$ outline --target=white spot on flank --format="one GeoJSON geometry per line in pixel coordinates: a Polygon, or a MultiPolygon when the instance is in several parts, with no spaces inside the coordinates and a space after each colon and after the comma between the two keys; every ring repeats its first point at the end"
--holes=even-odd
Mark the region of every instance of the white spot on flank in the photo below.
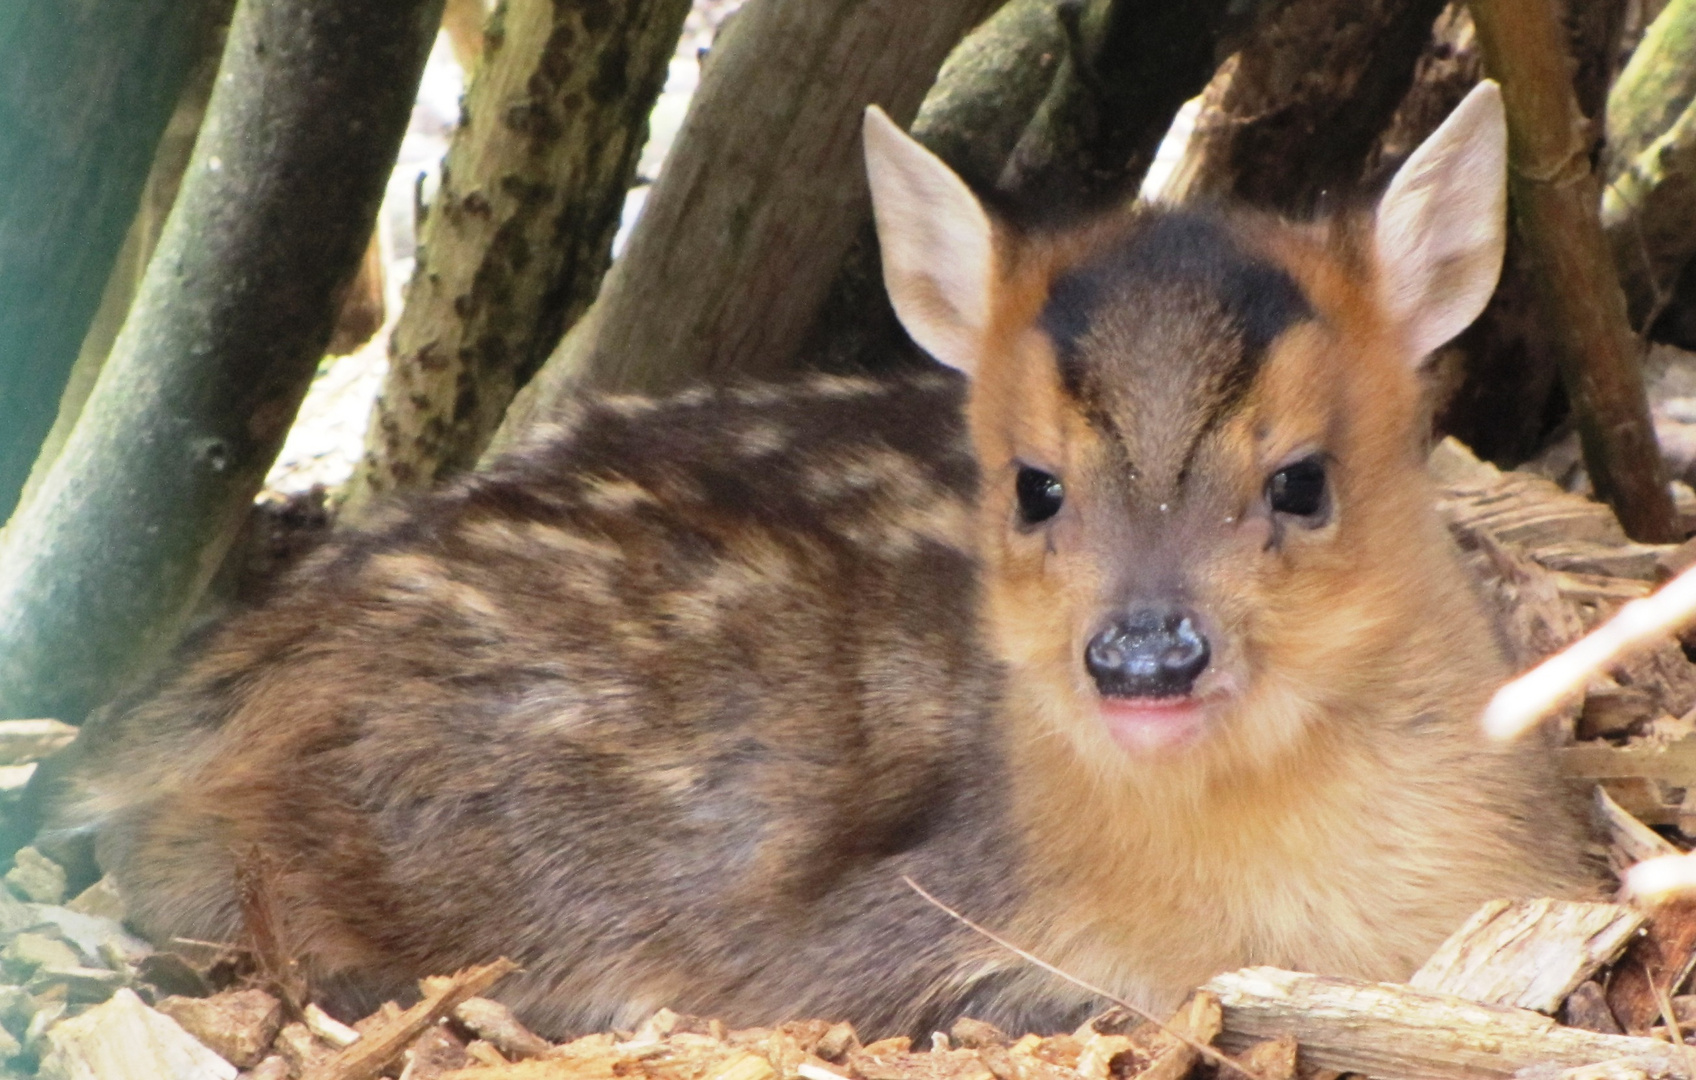
{"type": "Polygon", "coordinates": [[[584,502],[589,508],[610,512],[627,511],[641,505],[653,503],[656,499],[652,492],[638,484],[624,479],[607,479],[591,482],[584,491],[584,502]]]}
{"type": "Polygon", "coordinates": [[[759,407],[776,403],[791,395],[792,389],[784,386],[769,384],[755,384],[735,388],[730,395],[740,404],[759,407]]]}
{"type": "Polygon", "coordinates": [[[762,421],[753,423],[735,434],[734,438],[738,449],[744,455],[750,457],[764,457],[780,452],[788,443],[787,433],[777,425],[762,421]]]}
{"type": "Polygon", "coordinates": [[[807,384],[807,388],[816,396],[827,399],[859,396],[874,393],[883,389],[883,385],[874,380],[862,377],[825,375],[814,378],[807,384]]]}
{"type": "Polygon", "coordinates": [[[620,416],[629,417],[643,414],[654,409],[658,403],[651,398],[632,394],[622,394],[618,395],[610,395],[601,399],[598,404],[608,411],[620,416]]]}
{"type": "Polygon", "coordinates": [[[902,501],[914,501],[930,494],[929,486],[923,482],[913,462],[906,456],[890,449],[874,447],[856,447],[827,459],[809,464],[802,473],[807,491],[817,499],[831,501],[852,494],[884,487],[902,501]]]}

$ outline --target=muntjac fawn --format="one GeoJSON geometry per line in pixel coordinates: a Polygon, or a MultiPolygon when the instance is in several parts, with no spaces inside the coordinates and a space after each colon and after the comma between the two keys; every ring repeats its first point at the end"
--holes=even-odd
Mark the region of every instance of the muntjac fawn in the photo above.
{"type": "Polygon", "coordinates": [[[242,940],[238,866],[262,859],[286,945],[344,1011],[408,991],[418,977],[509,954],[524,966],[497,992],[548,1035],[633,1023],[660,1005],[753,1025],[806,1016],[851,1019],[865,1033],[926,1032],[964,1013],[1017,1029],[1065,1027],[1100,1004],[964,928],[910,891],[903,876],[1073,974],[1155,1009],[1219,971],[1257,962],[1365,978],[1403,978],[1482,901],[1502,895],[1586,893],[1579,829],[1541,747],[1489,745],[1475,719],[1507,668],[1431,500],[1421,359],[1473,320],[1494,287],[1503,248],[1505,135],[1497,88],[1484,83],[1399,171],[1376,212],[1300,226],[1243,212],[1139,209],[1049,234],[996,222],[946,166],[871,109],[864,134],[887,286],[912,338],[954,372],[883,381],[837,377],[592,401],[519,452],[329,544],[268,607],[228,622],[149,694],[117,706],[88,732],[64,819],[90,829],[138,928],[156,939],[242,940]]]}

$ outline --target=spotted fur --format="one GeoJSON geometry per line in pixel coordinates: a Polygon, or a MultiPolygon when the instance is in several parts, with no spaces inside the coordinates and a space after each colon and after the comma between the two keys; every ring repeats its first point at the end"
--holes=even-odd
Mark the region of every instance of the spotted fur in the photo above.
{"type": "Polygon", "coordinates": [[[908,890],[903,875],[1081,977],[1157,1009],[1217,971],[1259,962],[1368,978],[1402,978],[1480,903],[1500,895],[1586,894],[1578,827],[1540,745],[1489,745],[1473,721],[1506,665],[1430,501],[1421,381],[1402,318],[1381,301],[1385,261],[1360,220],[1298,226],[1253,215],[1142,210],[1052,235],[996,227],[924,160],[895,149],[951,210],[894,222],[878,196],[886,247],[908,226],[995,230],[942,250],[943,278],[891,285],[915,335],[972,377],[837,378],[592,401],[509,458],[332,541],[267,608],[235,619],[88,732],[63,822],[92,829],[136,925],[153,938],[242,939],[237,867],[261,864],[289,947],[345,1011],[408,991],[416,978],[509,954],[524,968],[497,991],[547,1035],[632,1023],[661,1005],[748,1025],[811,1016],[852,1019],[865,1035],[930,1031],[967,1012],[1011,1028],[1063,1029],[1098,1003],[967,931],[908,890]],[[1207,709],[1201,738],[1161,754],[1130,753],[1110,737],[1081,656],[1102,620],[1150,597],[1180,597],[1213,643],[1194,695],[1207,709]],[[1323,519],[1292,523],[1267,508],[1268,476],[1295,452],[1324,455],[1331,499],[1323,519]],[[1065,503],[1040,527],[1020,520],[1014,476],[1024,466],[1061,479],[1065,503]]]}

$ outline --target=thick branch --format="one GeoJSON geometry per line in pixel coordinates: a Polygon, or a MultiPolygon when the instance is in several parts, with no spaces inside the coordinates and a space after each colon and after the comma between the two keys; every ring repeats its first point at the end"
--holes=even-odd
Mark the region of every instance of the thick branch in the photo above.
{"type": "Polygon", "coordinates": [[[1073,10],[1075,32],[1066,59],[1047,96],[1007,162],[997,185],[1002,192],[1046,202],[1092,203],[1134,192],[1178,108],[1203,88],[1215,67],[1221,43],[1231,28],[1245,26],[1264,4],[1235,5],[1217,0],[1175,5],[1167,0],[1076,0],[1060,8],[1073,10]]]}
{"type": "Polygon", "coordinates": [[[910,122],[949,49],[996,5],[994,0],[861,0],[817,0],[803,5],[776,0],[749,0],[716,48],[675,146],[622,258],[605,281],[590,324],[571,333],[550,361],[536,403],[558,400],[583,381],[609,388],[660,390],[711,374],[780,372],[791,363],[869,206],[860,160],[860,118],[867,103],[880,103],[901,123],[910,122]]]}
{"type": "Polygon", "coordinates": [[[1671,0],[1649,26],[1607,96],[1607,127],[1609,155],[1616,170],[1648,148],[1696,99],[1696,3],[1691,0],[1671,0]]]}
{"type": "MultiPolygon", "coordinates": [[[[187,168],[216,78],[221,41],[209,39],[204,53],[192,72],[157,148],[137,212],[104,289],[99,307],[87,330],[60,400],[53,426],[42,443],[18,501],[20,508],[31,499],[67,440],[109,354],[142,281],[187,168]]],[[[232,4],[223,10],[225,24],[232,4]]]]}
{"type": "Polygon", "coordinates": [[[391,365],[369,428],[364,459],[351,483],[344,512],[357,512],[371,497],[391,490],[428,486],[448,473],[470,467],[485,447],[514,395],[594,298],[605,273],[626,190],[630,186],[651,110],[689,8],[689,0],[639,0],[600,7],[541,0],[509,0],[466,98],[465,116],[448,149],[440,188],[424,225],[419,260],[390,346],[391,365]]]}
{"type": "Polygon", "coordinates": [[[1443,0],[1295,0],[1269,20],[1211,85],[1182,160],[1163,196],[1178,201],[1204,197],[1231,197],[1290,211],[1310,212],[1324,193],[1352,190],[1359,181],[1369,153],[1407,91],[1443,0]]]}
{"type": "Polygon", "coordinates": [[[75,721],[171,644],[191,605],[227,548],[283,439],[330,333],[338,294],[350,280],[362,254],[440,16],[441,0],[349,5],[340,0],[242,0],[229,33],[221,74],[185,181],[134,305],[81,419],[26,512],[13,521],[0,552],[0,716],[56,715],[75,721]]]}
{"type": "Polygon", "coordinates": [[[1549,0],[1473,0],[1472,9],[1487,68],[1501,81],[1510,134],[1510,188],[1518,229],[1532,262],[1531,273],[1552,338],[1584,446],[1586,465],[1596,490],[1614,509],[1629,535],[1640,541],[1663,542],[1678,539],[1665,468],[1655,441],[1639,367],[1640,346],[1631,331],[1616,270],[1598,219],[1599,185],[1592,174],[1569,72],[1562,31],[1549,0]]]}
{"type": "Polygon", "coordinates": [[[1220,1044],[1235,1051],[1262,1039],[1292,1034],[1299,1042],[1302,1059],[1308,1066],[1364,1074],[1384,1080],[1504,1080],[1531,1066],[1576,1067],[1625,1058],[1652,1075],[1690,1079],[1692,1059],[1681,1048],[1656,1039],[1602,1034],[1559,1025],[1551,1018],[1528,1010],[1480,1004],[1446,994],[1436,994],[1387,983],[1370,983],[1258,967],[1218,976],[1206,985],[1224,1005],[1225,1025],[1220,1044]]]}
{"type": "Polygon", "coordinates": [[[1649,28],[1610,93],[1607,106],[1609,183],[1603,193],[1602,220],[1615,254],[1633,320],[1640,324],[1650,318],[1682,268],[1696,253],[1696,0],[1673,0],[1649,28]]]}
{"type": "Polygon", "coordinates": [[[60,396],[137,207],[155,149],[184,84],[228,0],[135,0],[113,5],[51,1],[8,4],[0,25],[0,218],[0,523],[8,517],[43,439],[54,420],[60,396]]]}

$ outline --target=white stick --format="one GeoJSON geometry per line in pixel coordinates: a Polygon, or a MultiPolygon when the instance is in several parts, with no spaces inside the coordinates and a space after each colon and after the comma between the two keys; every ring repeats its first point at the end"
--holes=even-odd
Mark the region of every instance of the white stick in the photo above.
{"type": "Polygon", "coordinates": [[[1559,653],[1502,687],[1484,711],[1482,722],[1485,730],[1493,739],[1508,740],[1518,736],[1584,689],[1590,678],[1627,653],[1677,629],[1696,618],[1696,567],[1691,567],[1651,595],[1625,604],[1612,618],[1559,653]]]}

